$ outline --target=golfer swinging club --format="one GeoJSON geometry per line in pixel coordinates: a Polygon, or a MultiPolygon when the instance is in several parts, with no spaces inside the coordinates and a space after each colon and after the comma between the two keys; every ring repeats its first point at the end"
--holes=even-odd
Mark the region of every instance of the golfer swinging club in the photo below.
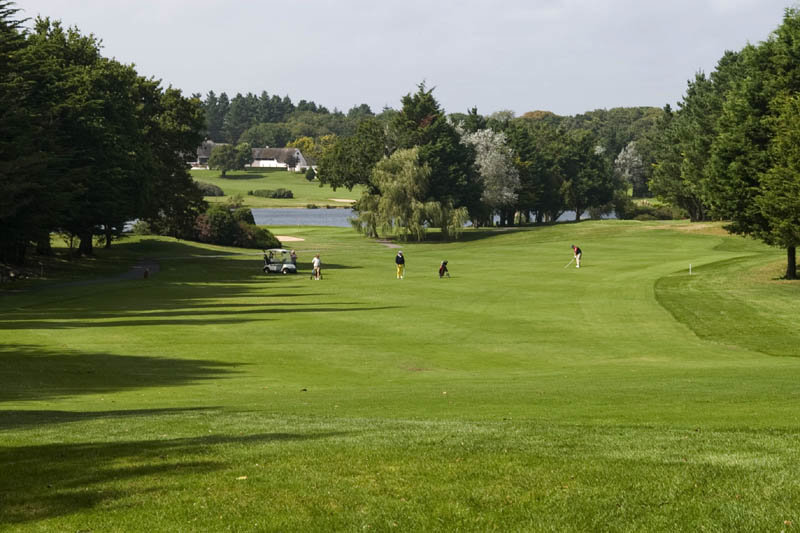
{"type": "Polygon", "coordinates": [[[580,268],[580,262],[582,253],[581,249],[577,246],[573,244],[574,245],[571,245],[573,251],[574,257],[576,264],[576,268],[580,268]]]}
{"type": "Polygon", "coordinates": [[[395,258],[395,261],[397,269],[397,279],[403,279],[404,274],[405,262],[404,256],[402,251],[398,251],[398,252],[395,258]]]}

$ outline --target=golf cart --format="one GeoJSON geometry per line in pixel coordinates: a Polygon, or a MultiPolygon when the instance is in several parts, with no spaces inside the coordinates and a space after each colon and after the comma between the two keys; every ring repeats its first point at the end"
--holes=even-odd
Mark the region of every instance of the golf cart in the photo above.
{"type": "Polygon", "coordinates": [[[268,274],[270,273],[295,274],[297,273],[297,269],[296,264],[292,261],[289,250],[283,249],[269,249],[264,251],[264,264],[263,271],[268,274]]]}

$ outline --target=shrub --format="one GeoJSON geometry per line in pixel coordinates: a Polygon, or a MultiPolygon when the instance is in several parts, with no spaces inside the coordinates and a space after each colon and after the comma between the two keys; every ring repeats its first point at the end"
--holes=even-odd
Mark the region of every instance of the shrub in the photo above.
{"type": "Polygon", "coordinates": [[[226,204],[227,208],[231,210],[239,208],[244,205],[244,200],[241,194],[236,194],[231,196],[226,200],[226,204]]]}
{"type": "Polygon", "coordinates": [[[254,217],[250,208],[246,207],[241,207],[233,210],[232,215],[235,220],[239,222],[244,222],[248,224],[254,225],[255,223],[254,217]]]}
{"type": "Polygon", "coordinates": [[[224,191],[219,187],[213,184],[205,182],[195,181],[195,186],[202,192],[203,196],[218,197],[224,196],[224,191]]]}
{"type": "Polygon", "coordinates": [[[232,210],[224,205],[217,204],[210,207],[205,213],[198,216],[195,221],[195,238],[200,241],[212,244],[234,246],[249,248],[275,248],[280,247],[280,243],[271,232],[255,225],[252,213],[249,208],[241,208],[232,210]]]}
{"type": "Polygon", "coordinates": [[[628,197],[614,199],[614,208],[618,219],[631,219],[643,221],[681,219],[686,217],[686,213],[682,209],[664,205],[654,205],[648,202],[637,203],[628,197]]]}
{"type": "Polygon", "coordinates": [[[614,207],[613,203],[609,203],[601,206],[593,206],[588,209],[589,217],[594,220],[599,220],[614,211],[614,207]]]}
{"type": "Polygon", "coordinates": [[[316,178],[316,174],[315,170],[311,167],[310,167],[306,170],[305,177],[308,181],[314,181],[316,178]]]}
{"type": "Polygon", "coordinates": [[[271,248],[280,248],[281,244],[270,231],[264,228],[260,228],[252,224],[248,224],[244,222],[238,222],[239,230],[236,240],[233,244],[238,247],[264,249],[271,248]]]}
{"type": "Polygon", "coordinates": [[[625,193],[620,193],[614,196],[613,205],[615,213],[618,219],[633,219],[635,215],[636,205],[630,197],[625,193]]]}
{"type": "Polygon", "coordinates": [[[132,233],[139,235],[152,235],[156,233],[148,222],[140,219],[135,222],[132,227],[132,233]]]}
{"type": "Polygon", "coordinates": [[[316,208],[320,207],[315,204],[311,203],[312,204],[306,204],[306,208],[309,209],[318,209],[316,208]]]}
{"type": "Polygon", "coordinates": [[[223,205],[212,205],[206,212],[208,222],[210,237],[209,242],[214,244],[229,245],[233,244],[238,232],[238,223],[234,218],[230,209],[223,205]]]}
{"type": "Polygon", "coordinates": [[[248,191],[248,195],[269,198],[293,198],[293,191],[283,188],[279,188],[275,190],[268,189],[256,190],[248,191]]]}

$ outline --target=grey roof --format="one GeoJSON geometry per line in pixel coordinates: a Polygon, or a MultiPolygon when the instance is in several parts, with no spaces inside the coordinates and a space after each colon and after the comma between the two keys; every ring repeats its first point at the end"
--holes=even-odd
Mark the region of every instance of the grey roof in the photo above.
{"type": "Polygon", "coordinates": [[[300,152],[297,148],[253,148],[252,151],[254,160],[274,160],[285,164],[290,156],[297,158],[300,152]]]}
{"type": "Polygon", "coordinates": [[[224,145],[228,143],[216,143],[210,140],[205,140],[197,149],[197,158],[209,158],[214,147],[224,145]]]}

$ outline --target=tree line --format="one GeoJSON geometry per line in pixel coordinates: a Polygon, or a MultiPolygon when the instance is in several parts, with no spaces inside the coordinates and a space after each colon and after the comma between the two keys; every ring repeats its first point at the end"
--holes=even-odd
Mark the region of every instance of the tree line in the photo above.
{"type": "MultiPolygon", "coordinates": [[[[367,103],[355,106],[345,113],[336,109],[329,111],[325,106],[319,105],[312,101],[301,100],[295,105],[289,96],[269,95],[268,91],[262,91],[259,96],[249,92],[243,95],[238,92],[232,99],[223,91],[219,95],[210,90],[202,101],[206,119],[205,138],[220,143],[237,144],[246,143],[254,147],[270,147],[277,148],[286,147],[290,142],[303,137],[318,138],[328,135],[348,136],[353,133],[358,122],[363,118],[375,115],[367,103]]],[[[195,95],[199,100],[201,95],[195,95]]]]}
{"type": "Polygon", "coordinates": [[[518,117],[506,111],[483,117],[476,109],[447,115],[423,83],[416,92],[403,96],[401,110],[361,119],[353,136],[330,138],[318,156],[318,173],[321,184],[352,189],[356,184],[365,186],[364,194],[353,207],[357,214],[353,225],[368,236],[394,232],[406,238],[424,239],[427,228],[438,227],[445,237],[458,234],[468,220],[474,225],[555,222],[565,211],[574,211],[577,221],[588,209],[594,217],[616,210],[619,216],[636,212],[628,195],[631,189],[647,196],[649,161],[655,128],[663,111],[656,108],[637,108],[601,110],[574,117],[562,117],[546,112],[534,112],[518,117]]]}
{"type": "Polygon", "coordinates": [[[693,221],[716,219],[729,221],[726,227],[730,232],[751,236],[787,251],[786,279],[796,279],[796,248],[800,242],[800,90],[800,9],[788,8],[778,28],[763,43],[746,45],[741,51],[726,51],[709,76],[701,72],[688,82],[687,91],[675,110],[667,106],[658,128],[656,162],[649,188],[659,197],[686,210],[693,221]]]}
{"type": "Polygon", "coordinates": [[[100,40],[46,18],[37,18],[28,31],[12,2],[0,0],[0,132],[0,263],[22,264],[30,250],[50,255],[52,234],[60,234],[78,254],[92,254],[95,240],[104,241],[107,247],[129,222],[138,219],[156,233],[211,242],[257,246],[277,243],[268,231],[254,227],[252,217],[206,213],[207,206],[187,167],[185,154],[194,153],[202,140],[205,127],[205,113],[200,99],[184,97],[179,89],[161,87],[160,81],[140,76],[133,67],[102,56],[100,40]]]}
{"type": "Polygon", "coordinates": [[[189,175],[182,154],[195,150],[202,137],[204,115],[200,102],[184,97],[178,89],[161,87],[160,82],[139,76],[133,67],[101,56],[99,39],[45,18],[36,19],[31,30],[24,30],[12,2],[0,2],[0,99],[3,103],[0,120],[0,228],[0,261],[21,263],[32,242],[40,253],[49,253],[51,233],[59,232],[78,242],[81,253],[91,253],[95,235],[100,231],[109,243],[128,221],[138,218],[156,220],[166,231],[181,232],[191,225],[204,200],[189,175]]]}

